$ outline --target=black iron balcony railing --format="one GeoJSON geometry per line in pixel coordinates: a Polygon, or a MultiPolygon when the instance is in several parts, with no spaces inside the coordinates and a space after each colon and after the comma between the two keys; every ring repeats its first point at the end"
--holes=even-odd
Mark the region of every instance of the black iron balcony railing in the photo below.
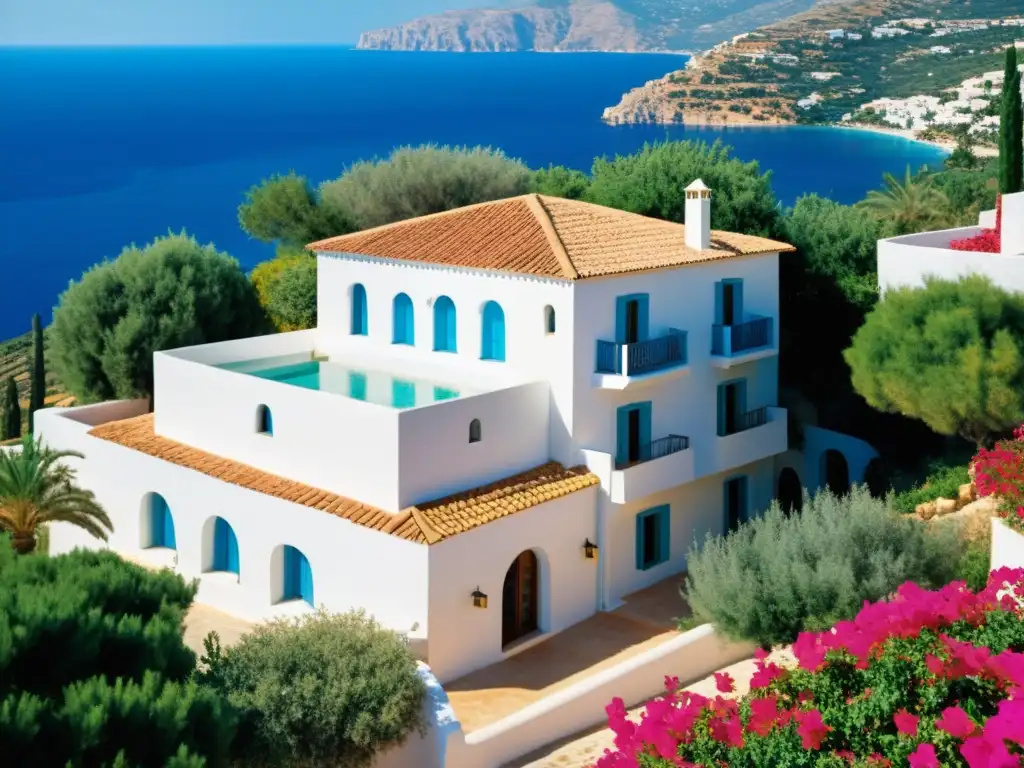
{"type": "Polygon", "coordinates": [[[687,335],[685,331],[671,329],[665,334],[656,338],[629,344],[599,340],[597,344],[597,358],[596,369],[598,373],[636,375],[646,374],[685,363],[687,358],[687,335]]]}
{"type": "Polygon", "coordinates": [[[773,341],[772,324],[772,317],[760,317],[741,323],[729,325],[712,325],[712,354],[719,356],[730,356],[770,345],[773,341]]]}
{"type": "Polygon", "coordinates": [[[722,429],[722,436],[735,434],[765,425],[768,421],[768,407],[761,407],[756,409],[738,414],[734,419],[726,419],[722,429]]]}
{"type": "Polygon", "coordinates": [[[616,462],[616,469],[624,469],[689,449],[690,442],[688,436],[670,435],[640,446],[637,457],[616,462]]]}

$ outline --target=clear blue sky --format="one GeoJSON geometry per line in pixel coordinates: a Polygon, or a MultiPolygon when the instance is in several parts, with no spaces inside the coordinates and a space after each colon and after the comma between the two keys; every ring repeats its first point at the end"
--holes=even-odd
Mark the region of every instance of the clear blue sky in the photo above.
{"type": "Polygon", "coordinates": [[[452,9],[502,4],[485,0],[0,0],[0,45],[98,45],[289,43],[354,43],[361,31],[409,20],[418,16],[452,9]]]}

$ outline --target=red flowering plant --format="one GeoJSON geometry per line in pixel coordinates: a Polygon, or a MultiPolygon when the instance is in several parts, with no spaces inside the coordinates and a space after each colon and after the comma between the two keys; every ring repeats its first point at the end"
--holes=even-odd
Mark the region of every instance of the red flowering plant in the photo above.
{"type": "Polygon", "coordinates": [[[977,235],[967,238],[950,241],[951,250],[976,252],[1001,253],[1001,225],[1002,203],[1001,196],[996,199],[996,227],[992,229],[984,229],[977,235]]]}
{"type": "Polygon", "coordinates": [[[607,749],[595,768],[665,768],[685,766],[859,768],[890,766],[995,768],[1024,765],[1024,606],[1024,570],[1001,569],[992,573],[986,588],[974,594],[960,581],[930,592],[908,581],[890,600],[865,605],[853,621],[843,621],[823,633],[802,633],[792,647],[797,668],[781,668],[759,651],[749,694],[736,699],[721,695],[732,690],[734,681],[726,675],[715,675],[719,694],[712,698],[680,690],[677,678],[666,679],[667,695],[648,704],[638,723],[629,719],[622,701],[616,698],[606,710],[615,737],[615,751],[607,749]]]}
{"type": "Polygon", "coordinates": [[[994,496],[1000,499],[998,513],[1012,529],[1024,532],[1024,424],[1015,429],[1013,439],[1000,441],[991,449],[980,449],[974,460],[975,483],[980,496],[994,496]]]}

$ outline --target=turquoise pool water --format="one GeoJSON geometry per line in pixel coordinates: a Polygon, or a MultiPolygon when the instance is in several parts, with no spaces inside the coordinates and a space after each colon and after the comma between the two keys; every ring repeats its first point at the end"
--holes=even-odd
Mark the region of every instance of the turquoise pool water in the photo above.
{"type": "Polygon", "coordinates": [[[307,361],[285,365],[262,366],[259,361],[249,361],[242,363],[229,364],[220,367],[295,386],[327,392],[398,409],[405,409],[459,397],[461,392],[453,387],[422,380],[404,378],[382,371],[352,368],[331,361],[307,361]]]}

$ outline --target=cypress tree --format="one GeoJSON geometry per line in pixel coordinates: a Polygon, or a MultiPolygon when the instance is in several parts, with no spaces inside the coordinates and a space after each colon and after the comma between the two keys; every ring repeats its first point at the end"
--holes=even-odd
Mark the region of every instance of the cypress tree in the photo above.
{"type": "Polygon", "coordinates": [[[3,388],[0,392],[0,402],[2,406],[0,410],[0,439],[9,440],[20,437],[21,431],[21,414],[16,383],[12,376],[5,380],[3,388]]]}
{"type": "Polygon", "coordinates": [[[1000,121],[1000,147],[999,170],[1000,193],[1009,194],[1024,190],[1024,131],[1024,113],[1022,113],[1021,82],[1015,46],[1007,47],[1002,96],[1002,105],[1000,121]]]}
{"type": "Polygon", "coordinates": [[[33,359],[31,378],[30,401],[28,420],[28,433],[34,433],[34,412],[44,407],[45,393],[46,389],[45,380],[45,369],[43,351],[43,337],[40,316],[36,313],[32,319],[33,359]]]}

